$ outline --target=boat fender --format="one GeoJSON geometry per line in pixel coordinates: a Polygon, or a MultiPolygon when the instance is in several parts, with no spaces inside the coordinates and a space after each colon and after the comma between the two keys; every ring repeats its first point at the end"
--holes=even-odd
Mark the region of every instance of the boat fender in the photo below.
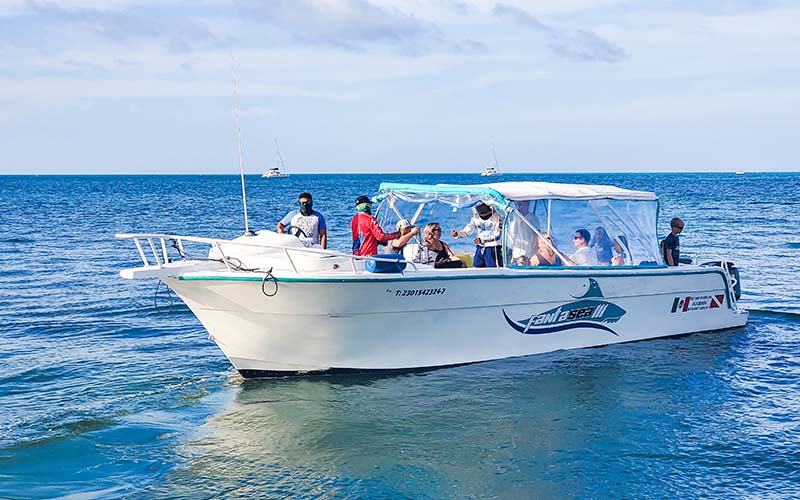
{"type": "Polygon", "coordinates": [[[386,259],[384,260],[374,260],[370,259],[365,262],[365,267],[368,272],[375,273],[401,273],[406,267],[407,263],[402,254],[377,254],[372,257],[379,259],[386,259]]]}

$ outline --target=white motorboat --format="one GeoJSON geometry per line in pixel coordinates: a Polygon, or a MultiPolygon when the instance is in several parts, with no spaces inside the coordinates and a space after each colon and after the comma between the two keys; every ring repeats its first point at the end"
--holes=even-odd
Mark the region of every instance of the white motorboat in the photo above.
{"type": "Polygon", "coordinates": [[[491,148],[492,154],[492,161],[484,170],[480,175],[483,176],[501,176],[502,174],[499,169],[499,166],[497,161],[493,144],[491,148]]]}
{"type": "Polygon", "coordinates": [[[290,176],[286,171],[285,165],[279,150],[277,139],[275,139],[276,161],[276,166],[267,170],[262,174],[262,178],[287,178],[290,176]]]}
{"type": "MultiPolygon", "coordinates": [[[[126,279],[156,278],[165,282],[189,307],[236,369],[246,378],[297,374],[441,367],[534,354],[745,326],[749,313],[738,305],[738,271],[721,257],[705,263],[667,267],[661,258],[656,230],[659,200],[653,193],[626,190],[610,186],[509,182],[478,185],[427,185],[381,184],[376,215],[384,228],[404,217],[415,224],[435,221],[448,231],[465,225],[479,201],[491,206],[504,217],[503,247],[509,257],[515,248],[530,247],[532,235],[550,234],[549,251],[568,260],[576,228],[603,229],[620,249],[614,266],[566,266],[439,269],[394,256],[356,257],[346,253],[305,247],[297,237],[267,231],[228,240],[161,234],[118,234],[134,242],[144,265],[119,272],[126,279]]],[[[470,237],[449,242],[454,252],[474,251],[470,237]]]]}

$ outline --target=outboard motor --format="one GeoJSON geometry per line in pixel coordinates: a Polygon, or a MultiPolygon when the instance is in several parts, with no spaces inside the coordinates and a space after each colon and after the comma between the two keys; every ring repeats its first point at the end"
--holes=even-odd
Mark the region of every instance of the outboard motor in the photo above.
{"type": "Polygon", "coordinates": [[[741,287],[739,269],[731,262],[726,262],[726,266],[730,275],[734,291],[735,297],[738,301],[741,296],[741,287]]]}
{"type": "MultiPolygon", "coordinates": [[[[730,278],[731,285],[734,291],[734,295],[737,301],[741,298],[741,287],[739,269],[731,262],[725,260],[724,264],[730,278]]],[[[702,266],[713,267],[722,267],[722,263],[719,261],[712,261],[701,264],[702,266]]]]}

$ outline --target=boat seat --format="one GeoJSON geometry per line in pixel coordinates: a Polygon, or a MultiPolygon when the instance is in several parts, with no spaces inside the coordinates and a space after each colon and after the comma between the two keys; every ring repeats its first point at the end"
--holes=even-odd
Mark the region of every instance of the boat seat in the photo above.
{"type": "Polygon", "coordinates": [[[419,243],[408,243],[403,249],[403,255],[404,259],[410,262],[413,261],[413,257],[415,256],[417,252],[419,247],[419,243]]]}
{"type": "MultiPolygon", "coordinates": [[[[403,256],[405,260],[411,262],[416,254],[420,245],[417,243],[408,243],[403,250],[403,256]]],[[[462,259],[467,265],[467,267],[473,267],[472,256],[468,253],[458,253],[454,252],[454,255],[462,259]]]]}
{"type": "Polygon", "coordinates": [[[466,263],[466,267],[473,267],[472,255],[468,253],[460,253],[454,252],[455,256],[461,259],[466,263]]]}

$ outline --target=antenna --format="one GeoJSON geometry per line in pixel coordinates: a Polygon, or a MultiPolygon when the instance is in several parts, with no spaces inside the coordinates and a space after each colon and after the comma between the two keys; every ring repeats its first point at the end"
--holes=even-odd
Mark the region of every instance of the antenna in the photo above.
{"type": "Polygon", "coordinates": [[[252,236],[256,234],[249,229],[247,208],[247,204],[243,166],[243,153],[240,129],[239,110],[238,85],[234,59],[232,53],[230,53],[233,84],[235,118],[236,126],[238,149],[240,173],[242,191],[245,231],[245,236],[252,236]]]}

